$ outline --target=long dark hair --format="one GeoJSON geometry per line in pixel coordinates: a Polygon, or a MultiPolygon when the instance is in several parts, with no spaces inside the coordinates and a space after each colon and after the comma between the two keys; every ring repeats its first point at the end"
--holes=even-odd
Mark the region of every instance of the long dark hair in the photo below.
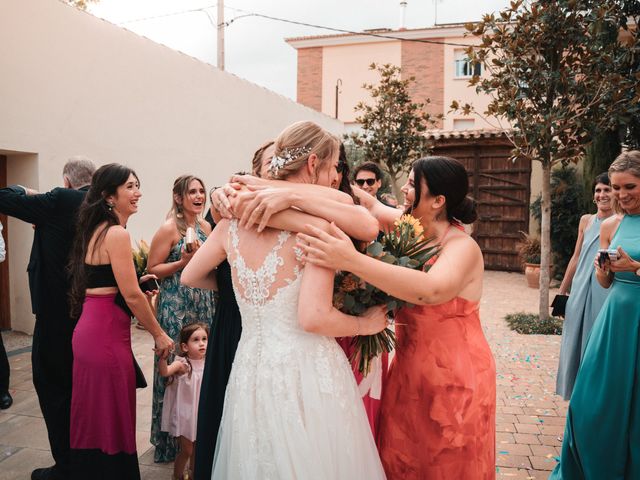
{"type": "Polygon", "coordinates": [[[119,224],[118,217],[107,204],[106,197],[116,194],[118,187],[126,183],[131,174],[138,178],[133,170],[120,164],[112,163],[100,167],[93,175],[90,187],[78,211],[76,226],[76,231],[69,261],[69,271],[71,279],[70,298],[70,311],[72,318],[76,319],[80,316],[87,286],[87,280],[85,266],[85,259],[87,255],[90,241],[96,231],[101,225],[106,224],[97,237],[93,246],[93,252],[97,249],[105,237],[109,227],[119,224]]]}
{"type": "Polygon", "coordinates": [[[337,189],[350,195],[354,201],[355,204],[360,204],[359,200],[354,193],[350,180],[351,177],[349,164],[348,164],[345,146],[341,142],[339,149],[339,161],[338,165],[339,171],[342,175],[341,181],[337,189]]]}
{"type": "Polygon", "coordinates": [[[434,196],[443,195],[446,200],[445,206],[448,220],[451,222],[456,220],[464,224],[471,224],[477,219],[476,202],[471,198],[467,196],[469,185],[468,175],[463,164],[456,159],[440,156],[430,156],[415,161],[413,165],[414,178],[415,198],[412,208],[416,208],[422,197],[422,180],[424,179],[430,194],[434,196]]]}

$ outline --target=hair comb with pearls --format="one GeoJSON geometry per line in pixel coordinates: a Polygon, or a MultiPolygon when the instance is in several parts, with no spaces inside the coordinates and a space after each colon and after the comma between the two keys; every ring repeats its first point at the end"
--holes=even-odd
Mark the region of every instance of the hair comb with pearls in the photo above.
{"type": "Polygon", "coordinates": [[[279,154],[272,157],[271,162],[269,167],[269,171],[273,176],[277,175],[279,171],[285,167],[285,166],[298,158],[311,152],[311,148],[306,146],[301,147],[285,148],[279,154]]]}

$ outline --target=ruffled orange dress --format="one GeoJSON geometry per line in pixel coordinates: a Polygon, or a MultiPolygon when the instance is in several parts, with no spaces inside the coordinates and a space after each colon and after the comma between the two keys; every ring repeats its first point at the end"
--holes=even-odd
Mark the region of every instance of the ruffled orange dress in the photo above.
{"type": "Polygon", "coordinates": [[[455,479],[484,480],[495,478],[495,433],[496,373],[494,359],[481,327],[479,316],[479,304],[458,297],[443,304],[400,309],[396,317],[397,350],[389,371],[382,398],[379,422],[378,443],[383,466],[389,480],[451,480],[455,479]]]}

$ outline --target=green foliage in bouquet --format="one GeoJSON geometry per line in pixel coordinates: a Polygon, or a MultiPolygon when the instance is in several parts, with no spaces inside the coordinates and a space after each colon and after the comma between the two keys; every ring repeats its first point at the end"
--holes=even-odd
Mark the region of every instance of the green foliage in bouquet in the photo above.
{"type": "MultiPolygon", "coordinates": [[[[435,245],[428,246],[432,239],[423,239],[423,229],[418,220],[410,215],[404,215],[395,222],[394,228],[386,233],[380,241],[371,243],[366,250],[367,255],[389,264],[420,270],[429,270],[428,261],[439,252],[439,246],[435,245]]],[[[385,304],[390,315],[399,308],[414,306],[409,303],[394,297],[366,282],[350,272],[338,272],[335,278],[333,303],[341,312],[352,315],[362,315],[368,308],[385,304]]],[[[353,337],[354,353],[350,361],[358,363],[358,370],[365,376],[369,373],[372,359],[383,353],[392,351],[395,346],[395,334],[389,327],[377,334],[353,337]]]]}
{"type": "Polygon", "coordinates": [[[149,246],[147,242],[141,239],[140,242],[136,242],[136,247],[132,248],[132,252],[134,264],[137,276],[139,278],[147,273],[147,265],[149,250],[149,246]]]}

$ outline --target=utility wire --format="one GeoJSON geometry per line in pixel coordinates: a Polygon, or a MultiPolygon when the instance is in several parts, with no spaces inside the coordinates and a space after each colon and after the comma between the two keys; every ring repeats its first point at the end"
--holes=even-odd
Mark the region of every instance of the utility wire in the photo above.
{"type": "MultiPolygon", "coordinates": [[[[475,45],[451,42],[422,39],[409,39],[383,33],[367,32],[366,31],[360,32],[332,27],[325,26],[298,21],[252,12],[232,7],[224,7],[242,14],[235,17],[224,23],[227,27],[239,19],[250,17],[254,17],[291,24],[313,28],[326,30],[339,33],[372,37],[377,38],[419,43],[454,46],[461,47],[472,47],[475,45]]],[[[217,4],[211,4],[203,7],[166,14],[141,18],[120,22],[119,25],[134,23],[190,13],[203,11],[208,14],[206,10],[217,6],[217,4]]],[[[212,25],[217,26],[211,21],[212,25]]]]}

